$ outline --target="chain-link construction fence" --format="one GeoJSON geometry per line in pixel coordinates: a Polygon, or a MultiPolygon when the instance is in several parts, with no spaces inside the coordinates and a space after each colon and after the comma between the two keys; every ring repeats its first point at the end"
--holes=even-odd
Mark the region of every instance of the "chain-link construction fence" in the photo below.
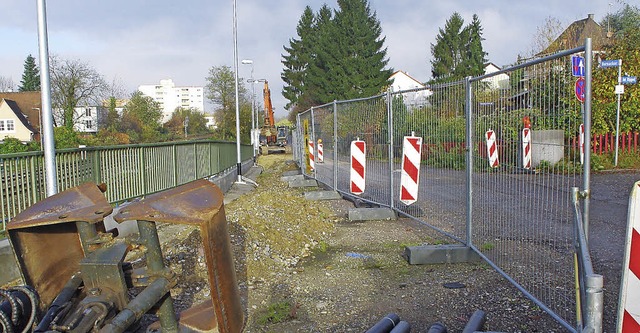
{"type": "Polygon", "coordinates": [[[577,276],[577,272],[589,275],[591,286],[601,283],[602,277],[592,273],[586,241],[576,236],[581,229],[588,236],[590,140],[580,140],[581,133],[588,138],[590,133],[591,48],[589,39],[584,47],[561,52],[552,56],[527,62],[483,76],[419,89],[388,93],[360,100],[338,101],[299,114],[295,156],[306,174],[345,195],[392,208],[398,213],[415,219],[474,250],[509,281],[570,331],[580,332],[591,329],[601,333],[602,290],[594,287],[586,294],[584,285],[585,276],[577,276]],[[422,138],[417,201],[407,206],[399,200],[401,167],[403,159],[403,137],[411,135],[422,138]],[[355,139],[366,143],[365,188],[361,195],[352,195],[350,181],[351,158],[350,146],[355,139]],[[579,187],[578,196],[582,198],[582,209],[579,215],[573,200],[573,187],[579,187]],[[318,161],[318,142],[322,142],[322,157],[318,161]]]}

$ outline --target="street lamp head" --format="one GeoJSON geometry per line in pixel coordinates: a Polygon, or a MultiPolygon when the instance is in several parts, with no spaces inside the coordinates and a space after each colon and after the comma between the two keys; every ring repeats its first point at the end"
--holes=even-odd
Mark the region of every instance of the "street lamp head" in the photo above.
{"type": "Polygon", "coordinates": [[[253,64],[253,60],[248,59],[244,59],[240,62],[243,64],[253,64]]]}

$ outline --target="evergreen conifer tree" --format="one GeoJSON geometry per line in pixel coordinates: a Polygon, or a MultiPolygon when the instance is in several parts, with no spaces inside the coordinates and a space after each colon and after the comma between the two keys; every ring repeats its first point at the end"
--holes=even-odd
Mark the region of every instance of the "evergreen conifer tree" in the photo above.
{"type": "Polygon", "coordinates": [[[20,92],[31,91],[40,91],[40,79],[39,70],[35,62],[35,58],[29,54],[25,61],[24,66],[24,71],[22,77],[21,84],[18,88],[20,92]]]}
{"type": "Polygon", "coordinates": [[[313,32],[312,45],[312,56],[305,79],[305,93],[302,97],[302,103],[309,106],[322,104],[332,100],[330,96],[334,95],[331,84],[331,80],[328,75],[334,59],[333,58],[336,46],[335,41],[332,36],[334,33],[333,11],[325,4],[324,4],[316,15],[313,32]]]}
{"type": "Polygon", "coordinates": [[[484,74],[484,65],[488,59],[484,58],[487,54],[482,47],[482,41],[485,40],[482,36],[482,30],[481,23],[477,15],[474,13],[471,24],[466,27],[463,35],[466,39],[466,48],[465,46],[466,53],[463,62],[464,63],[462,77],[467,76],[478,76],[484,74]]]}
{"type": "Polygon", "coordinates": [[[386,37],[382,37],[382,29],[374,11],[373,14],[367,0],[338,0],[339,9],[336,13],[334,19],[335,34],[332,39],[334,43],[333,61],[329,63],[329,77],[334,88],[335,95],[328,98],[325,102],[335,99],[350,99],[375,95],[379,93],[388,86],[392,70],[387,68],[388,60],[386,56],[387,49],[383,47],[386,37]]]}
{"type": "Polygon", "coordinates": [[[282,94],[290,102],[284,107],[288,109],[297,104],[300,97],[304,90],[304,84],[307,69],[312,57],[312,50],[311,41],[313,37],[314,21],[315,17],[311,8],[307,5],[298,23],[297,28],[298,39],[290,39],[289,43],[289,47],[285,46],[286,55],[282,55],[284,68],[281,77],[285,83],[282,94]]]}
{"type": "Polygon", "coordinates": [[[474,14],[471,24],[463,28],[464,22],[460,14],[456,12],[446,21],[444,29],[440,29],[435,44],[431,44],[431,49],[433,60],[431,60],[432,68],[432,80],[435,82],[441,82],[451,80],[458,80],[468,76],[477,76],[484,73],[484,65],[487,53],[483,51],[482,42],[483,40],[481,23],[477,15],[474,14]]]}

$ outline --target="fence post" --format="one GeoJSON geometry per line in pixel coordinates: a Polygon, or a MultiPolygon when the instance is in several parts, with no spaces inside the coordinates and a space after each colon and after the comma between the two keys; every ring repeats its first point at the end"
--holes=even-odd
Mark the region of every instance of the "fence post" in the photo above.
{"type": "Polygon", "coordinates": [[[603,329],[602,325],[604,304],[603,301],[603,276],[598,274],[592,274],[585,277],[586,301],[586,312],[584,320],[585,327],[583,331],[586,332],[602,333],[603,329]]]}
{"type": "Polygon", "coordinates": [[[333,188],[336,192],[338,188],[338,162],[339,164],[338,157],[338,127],[337,106],[337,102],[335,99],[333,102],[333,114],[334,122],[333,127],[334,125],[333,150],[333,175],[334,173],[333,182],[333,188]]]}
{"type": "Polygon", "coordinates": [[[394,165],[394,160],[393,147],[394,143],[393,138],[393,128],[394,130],[393,121],[393,105],[391,97],[391,88],[389,88],[386,93],[387,97],[388,126],[388,135],[389,147],[388,151],[389,163],[389,172],[390,180],[389,199],[390,207],[393,209],[395,205],[394,202],[394,188],[395,186],[393,177],[394,165]]]}
{"type": "Polygon", "coordinates": [[[467,192],[466,233],[466,246],[468,247],[472,246],[472,219],[473,207],[472,203],[473,193],[472,195],[473,188],[472,184],[473,168],[473,133],[472,110],[472,94],[470,77],[465,77],[465,106],[466,128],[466,148],[467,152],[466,159],[466,186],[467,192]]]}
{"type": "Polygon", "coordinates": [[[194,176],[193,180],[197,180],[198,178],[198,162],[197,147],[197,143],[195,142],[193,142],[193,146],[194,162],[194,176]]]}
{"type": "Polygon", "coordinates": [[[139,163],[141,170],[140,169],[141,179],[141,187],[142,191],[141,195],[145,196],[146,194],[147,196],[147,183],[146,168],[145,147],[143,146],[141,147],[140,148],[140,152],[139,163]]]}
{"type": "Polygon", "coordinates": [[[92,166],[93,170],[92,170],[94,181],[97,184],[101,183],[101,170],[100,165],[101,163],[100,158],[100,154],[98,149],[94,149],[93,151],[93,155],[92,162],[93,160],[92,166]]]}
{"type": "MultiPolygon", "coordinates": [[[[592,105],[591,101],[592,97],[592,49],[591,38],[587,38],[585,41],[585,88],[584,117],[583,121],[584,125],[585,138],[591,138],[591,117],[592,105]]],[[[583,218],[584,230],[587,241],[589,240],[589,212],[590,190],[590,180],[591,140],[585,140],[585,151],[583,169],[583,188],[584,186],[583,218]]]]}
{"type": "Polygon", "coordinates": [[[172,146],[173,167],[174,185],[174,186],[178,186],[178,168],[177,151],[177,147],[174,143],[172,146]]]}

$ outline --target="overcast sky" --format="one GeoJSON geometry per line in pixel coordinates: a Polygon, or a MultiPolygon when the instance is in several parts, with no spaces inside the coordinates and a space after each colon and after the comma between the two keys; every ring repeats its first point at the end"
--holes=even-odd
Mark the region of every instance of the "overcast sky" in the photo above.
{"type": "MultiPolygon", "coordinates": [[[[109,81],[120,80],[129,94],[142,84],[157,84],[161,79],[170,78],[179,86],[205,85],[209,67],[224,65],[233,66],[233,0],[207,0],[174,1],[160,0],[121,0],[99,1],[75,0],[51,0],[46,2],[50,53],[68,59],[79,59],[90,64],[109,81]]],[[[557,18],[565,25],[593,13],[598,23],[608,12],[620,9],[619,1],[592,0],[580,1],[552,0],[524,1],[491,0],[481,1],[467,0],[370,0],[371,9],[377,13],[388,50],[389,66],[396,70],[404,70],[421,82],[430,79],[430,45],[453,12],[459,12],[468,24],[474,13],[478,15],[484,30],[484,47],[490,61],[500,66],[514,62],[518,54],[525,54],[530,49],[535,31],[550,16],[557,18]]],[[[318,1],[286,0],[237,0],[238,38],[239,59],[253,59],[255,77],[269,80],[277,118],[287,114],[284,108],[286,101],[282,96],[281,55],[290,38],[297,37],[295,28],[305,6],[309,4],[316,13],[323,3],[337,9],[336,0],[318,1]]],[[[0,24],[0,76],[11,78],[17,86],[20,82],[25,58],[30,54],[38,59],[36,0],[0,0],[2,15],[0,24]]],[[[247,79],[251,74],[251,65],[240,65],[239,75],[247,79]]],[[[256,85],[256,92],[261,99],[261,87],[256,85]]]]}

